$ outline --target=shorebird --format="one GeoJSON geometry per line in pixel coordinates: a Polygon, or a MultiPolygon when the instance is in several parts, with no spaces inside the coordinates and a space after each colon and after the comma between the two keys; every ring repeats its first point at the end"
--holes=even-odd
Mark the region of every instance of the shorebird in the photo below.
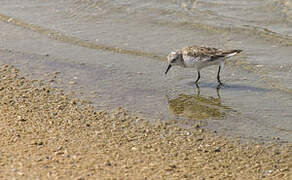
{"type": "Polygon", "coordinates": [[[200,78],[200,70],[208,66],[215,65],[219,65],[217,76],[218,83],[221,85],[222,83],[220,80],[220,71],[222,66],[223,68],[225,59],[226,59],[235,55],[241,52],[243,50],[224,50],[203,46],[199,46],[193,45],[195,46],[190,46],[174,51],[170,52],[168,56],[167,55],[168,65],[165,74],[167,74],[169,70],[172,66],[178,66],[186,68],[194,68],[197,70],[198,74],[197,78],[195,82],[197,85],[200,78]]]}

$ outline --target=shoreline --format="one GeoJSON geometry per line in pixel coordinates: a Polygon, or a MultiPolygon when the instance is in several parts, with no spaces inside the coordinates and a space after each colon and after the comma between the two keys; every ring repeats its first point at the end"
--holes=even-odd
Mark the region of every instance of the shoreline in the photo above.
{"type": "Polygon", "coordinates": [[[0,80],[0,104],[1,108],[0,133],[1,140],[0,179],[39,179],[123,179],[170,179],[260,179],[264,177],[274,179],[287,179],[292,178],[292,147],[291,143],[281,145],[273,143],[241,143],[231,138],[226,138],[197,127],[186,129],[180,127],[173,121],[152,123],[142,118],[131,115],[125,110],[121,108],[111,111],[96,111],[91,105],[82,105],[82,100],[66,94],[62,91],[36,80],[32,80],[19,76],[17,69],[9,65],[2,65],[0,80]]]}

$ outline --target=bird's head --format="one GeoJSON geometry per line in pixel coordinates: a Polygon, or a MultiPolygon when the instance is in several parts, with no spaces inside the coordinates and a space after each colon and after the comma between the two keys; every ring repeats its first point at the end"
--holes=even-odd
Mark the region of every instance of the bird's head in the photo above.
{"type": "Polygon", "coordinates": [[[167,74],[167,73],[172,66],[181,66],[183,65],[182,60],[182,54],[179,52],[172,51],[167,57],[168,62],[168,66],[166,71],[165,74],[167,74]]]}

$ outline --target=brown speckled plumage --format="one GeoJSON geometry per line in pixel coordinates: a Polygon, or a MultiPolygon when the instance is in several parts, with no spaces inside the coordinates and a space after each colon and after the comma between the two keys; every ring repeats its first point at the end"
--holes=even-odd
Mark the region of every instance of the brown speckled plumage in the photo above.
{"type": "Polygon", "coordinates": [[[237,51],[242,51],[240,50],[229,50],[225,51],[220,49],[204,46],[200,46],[192,45],[194,46],[189,46],[177,51],[183,55],[197,57],[224,57],[229,54],[233,53],[237,51]]]}

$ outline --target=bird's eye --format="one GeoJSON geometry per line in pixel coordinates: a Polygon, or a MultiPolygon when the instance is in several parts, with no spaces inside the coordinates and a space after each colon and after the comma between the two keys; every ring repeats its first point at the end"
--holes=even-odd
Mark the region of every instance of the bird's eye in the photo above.
{"type": "Polygon", "coordinates": [[[176,61],[176,59],[174,59],[170,62],[173,63],[177,62],[176,61]]]}

